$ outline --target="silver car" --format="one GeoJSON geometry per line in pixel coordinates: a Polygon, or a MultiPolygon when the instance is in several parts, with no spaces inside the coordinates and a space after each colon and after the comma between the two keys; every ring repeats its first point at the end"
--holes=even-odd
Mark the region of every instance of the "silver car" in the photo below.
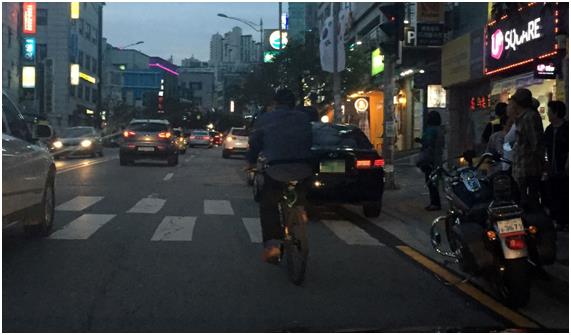
{"type": "Polygon", "coordinates": [[[199,146],[204,146],[211,147],[212,145],[212,141],[209,132],[205,130],[192,130],[189,139],[189,145],[190,147],[199,146]]]}
{"type": "Polygon", "coordinates": [[[224,140],[223,145],[222,158],[228,158],[234,154],[241,154],[243,155],[247,153],[249,149],[249,133],[247,129],[234,127],[233,126],[224,140]]]}
{"type": "Polygon", "coordinates": [[[3,91],[2,108],[2,175],[3,179],[2,188],[2,209],[3,229],[23,222],[25,231],[29,234],[34,235],[47,236],[53,227],[55,198],[54,187],[56,169],[53,159],[46,147],[41,145],[38,139],[46,139],[51,137],[52,131],[50,127],[45,125],[37,125],[34,130],[35,137],[24,119],[18,108],[3,91]]]}

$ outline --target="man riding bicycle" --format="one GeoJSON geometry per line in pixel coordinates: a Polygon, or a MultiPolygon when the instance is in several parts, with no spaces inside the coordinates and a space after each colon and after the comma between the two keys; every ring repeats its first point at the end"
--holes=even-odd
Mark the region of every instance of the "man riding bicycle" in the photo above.
{"type": "MultiPolygon", "coordinates": [[[[294,109],[296,100],[292,91],[286,88],[279,88],[274,95],[274,107],[271,112],[264,113],[255,123],[249,139],[250,148],[247,157],[249,170],[255,168],[259,154],[263,152],[267,162],[267,166],[264,170],[264,180],[260,198],[260,215],[264,245],[263,260],[270,263],[276,263],[280,257],[280,246],[283,234],[280,224],[278,205],[286,182],[296,180],[300,181],[309,177],[312,172],[311,159],[312,129],[309,117],[306,113],[294,109]]],[[[299,191],[302,203],[304,195],[302,183],[299,191]]]]}

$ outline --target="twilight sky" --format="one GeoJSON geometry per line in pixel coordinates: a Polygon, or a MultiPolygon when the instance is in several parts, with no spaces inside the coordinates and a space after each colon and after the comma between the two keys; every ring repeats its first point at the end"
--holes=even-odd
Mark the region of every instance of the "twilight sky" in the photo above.
{"type": "MultiPolygon", "coordinates": [[[[236,21],[218,17],[217,12],[259,23],[260,17],[263,19],[264,29],[277,28],[278,24],[278,2],[235,2],[231,3],[197,2],[192,3],[168,2],[161,3],[153,2],[106,2],[103,11],[103,35],[112,45],[120,47],[142,40],[144,44],[133,47],[151,56],[158,56],[167,59],[173,54],[175,64],[180,64],[181,59],[189,57],[193,55],[200,60],[209,61],[209,45],[211,36],[218,32],[222,35],[236,26],[241,27],[243,34],[252,34],[255,40],[259,41],[259,34],[246,25],[236,21]]],[[[283,11],[287,11],[287,3],[283,2],[283,11]]]]}

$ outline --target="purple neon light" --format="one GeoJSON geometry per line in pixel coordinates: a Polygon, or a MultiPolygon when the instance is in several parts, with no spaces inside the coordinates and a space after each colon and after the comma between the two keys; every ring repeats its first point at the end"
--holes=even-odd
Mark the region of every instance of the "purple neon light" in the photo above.
{"type": "Polygon", "coordinates": [[[157,67],[162,69],[174,75],[178,76],[179,74],[179,73],[164,66],[158,63],[150,63],[149,66],[152,67],[157,67]]]}

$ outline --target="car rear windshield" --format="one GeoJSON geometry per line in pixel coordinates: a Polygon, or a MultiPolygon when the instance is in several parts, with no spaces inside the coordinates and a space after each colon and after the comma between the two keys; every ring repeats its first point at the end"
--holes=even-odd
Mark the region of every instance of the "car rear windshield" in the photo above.
{"type": "Polygon", "coordinates": [[[249,136],[249,134],[247,130],[245,129],[233,129],[232,131],[232,135],[237,136],[249,136]]]}
{"type": "Polygon", "coordinates": [[[158,123],[134,123],[129,126],[129,129],[134,131],[155,132],[159,132],[166,131],[168,130],[168,126],[164,124],[158,123]]]}
{"type": "Polygon", "coordinates": [[[194,136],[209,136],[209,133],[205,131],[193,131],[192,134],[194,136]]]}
{"type": "Polygon", "coordinates": [[[67,138],[71,138],[85,136],[91,135],[94,133],[93,128],[85,127],[76,127],[72,128],[68,128],[64,129],[62,133],[62,137],[67,138]]]}
{"type": "Polygon", "coordinates": [[[314,123],[313,128],[313,145],[318,148],[340,148],[363,149],[367,150],[372,149],[372,145],[368,139],[360,129],[322,123],[314,123]]]}

